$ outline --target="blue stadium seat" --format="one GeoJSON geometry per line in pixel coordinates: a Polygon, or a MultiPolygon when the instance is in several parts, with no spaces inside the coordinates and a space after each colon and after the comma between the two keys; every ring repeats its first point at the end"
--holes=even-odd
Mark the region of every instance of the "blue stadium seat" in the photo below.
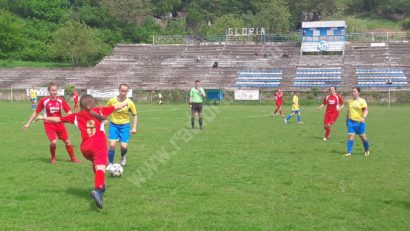
{"type": "Polygon", "coordinates": [[[275,88],[280,86],[281,81],[283,77],[283,70],[243,70],[245,71],[240,71],[240,72],[238,76],[234,85],[234,87],[239,87],[239,88],[243,87],[250,88],[275,88]]]}
{"type": "Polygon", "coordinates": [[[401,87],[408,84],[406,75],[405,74],[404,69],[398,68],[374,68],[364,69],[356,69],[357,86],[365,88],[384,88],[401,87]],[[387,84],[388,80],[392,80],[392,84],[387,84]]]}

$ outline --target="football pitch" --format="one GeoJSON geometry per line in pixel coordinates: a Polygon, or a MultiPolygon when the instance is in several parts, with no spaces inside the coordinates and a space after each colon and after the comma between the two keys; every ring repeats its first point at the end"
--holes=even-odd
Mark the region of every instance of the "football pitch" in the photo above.
{"type": "MultiPolygon", "coordinates": [[[[107,177],[107,191],[104,195],[104,209],[97,209],[89,194],[93,186],[93,176],[90,163],[82,157],[79,150],[80,134],[72,125],[66,125],[77,155],[84,162],[72,165],[61,141],[57,143],[57,164],[50,165],[48,143],[41,122],[33,123],[27,131],[22,131],[22,126],[32,112],[29,103],[16,103],[0,102],[0,170],[0,230],[344,230],[410,230],[410,125],[409,120],[410,110],[409,106],[395,106],[389,109],[385,106],[370,105],[367,127],[371,153],[369,158],[365,158],[361,141],[356,136],[353,157],[345,158],[347,133],[345,123],[346,107],[341,113],[328,142],[323,142],[323,110],[318,112],[314,106],[302,107],[302,125],[298,125],[295,117],[285,126],[282,117],[271,117],[272,105],[241,105],[205,106],[204,130],[190,129],[188,105],[138,105],[139,123],[136,135],[132,136],[123,177],[117,178],[107,177]]],[[[284,106],[285,114],[290,112],[290,106],[284,106]]],[[[115,162],[119,161],[118,148],[115,162]]]]}

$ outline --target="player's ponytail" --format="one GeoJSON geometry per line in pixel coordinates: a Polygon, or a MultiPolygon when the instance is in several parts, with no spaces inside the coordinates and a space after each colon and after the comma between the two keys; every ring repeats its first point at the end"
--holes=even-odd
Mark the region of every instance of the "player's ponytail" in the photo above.
{"type": "Polygon", "coordinates": [[[80,98],[80,106],[81,110],[88,110],[92,116],[101,121],[105,120],[108,118],[91,110],[93,108],[98,104],[97,99],[90,95],[85,95],[80,98]]]}

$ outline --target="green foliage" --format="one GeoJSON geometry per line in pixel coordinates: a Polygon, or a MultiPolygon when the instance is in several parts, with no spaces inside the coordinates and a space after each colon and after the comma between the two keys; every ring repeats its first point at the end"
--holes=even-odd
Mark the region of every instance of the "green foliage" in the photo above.
{"type": "Polygon", "coordinates": [[[101,42],[98,38],[96,31],[95,31],[83,23],[81,23],[74,21],[69,21],[55,32],[54,37],[54,43],[50,47],[52,53],[55,57],[59,57],[63,60],[71,60],[74,66],[83,65],[88,65],[97,61],[103,54],[103,50],[101,42]]]}
{"type": "Polygon", "coordinates": [[[281,0],[254,0],[253,3],[255,7],[258,11],[256,22],[259,27],[263,27],[267,29],[267,33],[271,34],[288,32],[290,24],[290,14],[287,6],[285,1],[281,0]]]}
{"type": "Polygon", "coordinates": [[[212,26],[208,28],[207,34],[212,35],[218,35],[225,34],[227,28],[241,28],[245,26],[245,22],[238,16],[232,14],[228,14],[217,18],[212,26]]]}
{"type": "Polygon", "coordinates": [[[406,19],[402,21],[402,25],[404,29],[409,30],[410,30],[410,17],[406,18],[406,19]]]}
{"type": "Polygon", "coordinates": [[[14,16],[8,12],[4,10],[0,10],[0,58],[5,58],[11,53],[16,50],[21,49],[22,43],[22,37],[21,30],[24,26],[24,24],[14,16]]]}
{"type": "Polygon", "coordinates": [[[120,21],[124,23],[129,24],[141,23],[147,16],[151,15],[152,9],[151,4],[149,0],[123,0],[119,1],[113,0],[101,0],[103,6],[107,8],[109,13],[114,17],[120,21]]]}
{"type": "Polygon", "coordinates": [[[393,19],[397,19],[397,17],[408,15],[410,14],[410,1],[406,0],[350,0],[348,3],[348,11],[359,13],[363,15],[377,15],[382,16],[386,18],[393,19]]]}
{"type": "Polygon", "coordinates": [[[68,62],[68,55],[56,55],[55,50],[49,49],[51,44],[55,45],[55,40],[54,32],[71,21],[77,21],[81,22],[93,31],[93,38],[90,43],[100,45],[89,48],[94,51],[81,61],[81,65],[91,65],[108,52],[118,43],[151,43],[153,35],[199,35],[218,36],[224,34],[227,27],[265,27],[268,34],[285,33],[299,29],[301,20],[308,14],[319,13],[324,20],[346,19],[348,32],[362,32],[385,28],[389,30],[400,31],[402,26],[406,29],[410,29],[409,20],[404,18],[410,16],[410,1],[406,0],[244,0],[197,0],[193,1],[173,0],[57,0],[50,1],[39,0],[0,0],[0,59],[23,60],[41,62],[68,62]],[[169,14],[176,16],[181,11],[186,17],[169,19],[169,14]],[[366,18],[362,16],[372,16],[366,18]]]}
{"type": "Polygon", "coordinates": [[[62,22],[66,21],[69,17],[70,13],[70,4],[69,0],[55,0],[51,1],[37,0],[23,0],[21,1],[9,1],[9,6],[10,10],[24,17],[31,17],[51,21],[58,22],[62,22]]]}

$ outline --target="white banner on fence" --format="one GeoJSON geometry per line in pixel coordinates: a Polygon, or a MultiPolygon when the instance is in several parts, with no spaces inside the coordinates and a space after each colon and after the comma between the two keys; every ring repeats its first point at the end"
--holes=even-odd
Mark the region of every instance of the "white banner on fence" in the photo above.
{"type": "Polygon", "coordinates": [[[259,90],[235,90],[234,97],[235,100],[259,100],[259,90]]]}
{"type": "MultiPolygon", "coordinates": [[[[118,89],[110,90],[101,90],[91,89],[87,89],[87,94],[94,96],[92,97],[101,98],[111,98],[119,95],[119,93],[118,89]]],[[[132,91],[130,88],[127,94],[127,97],[131,98],[132,96],[132,91]]]]}
{"type": "Polygon", "coordinates": [[[386,45],[386,43],[371,43],[370,46],[373,47],[385,47],[386,45]]]}
{"type": "MultiPolygon", "coordinates": [[[[41,87],[39,88],[33,88],[37,91],[37,95],[38,97],[41,96],[49,96],[48,88],[46,87],[41,87]]],[[[58,89],[57,94],[59,96],[64,96],[64,92],[65,93],[64,89],[58,89]]],[[[30,89],[26,89],[26,95],[29,96],[30,96],[30,89]]]]}

